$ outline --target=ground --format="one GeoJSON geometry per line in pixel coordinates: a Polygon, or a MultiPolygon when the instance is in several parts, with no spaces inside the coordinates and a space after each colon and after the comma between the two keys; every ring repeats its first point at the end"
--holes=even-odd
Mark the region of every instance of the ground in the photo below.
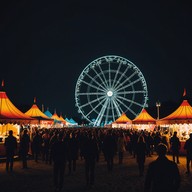
{"type": "MultiPolygon", "coordinates": [[[[141,177],[139,176],[136,161],[130,154],[126,153],[124,161],[122,165],[119,166],[117,156],[115,158],[115,162],[114,169],[112,173],[108,173],[106,165],[102,154],[99,161],[96,166],[95,173],[95,185],[91,188],[87,189],[85,183],[84,164],[84,160],[78,160],[77,165],[77,170],[70,175],[67,174],[67,168],[65,173],[64,187],[63,191],[68,192],[85,192],[83,191],[94,192],[98,191],[101,192],[142,192],[144,183],[145,176],[141,177]]],[[[5,162],[1,161],[0,166],[0,192],[54,192],[53,181],[53,169],[52,165],[46,164],[40,160],[37,164],[34,160],[28,160],[29,169],[22,169],[21,161],[15,159],[14,165],[14,169],[13,173],[7,173],[5,170],[5,162]]],[[[185,175],[186,169],[186,161],[183,155],[180,159],[180,164],[178,164],[182,180],[181,185],[179,192],[192,192],[192,176],[185,175]]],[[[153,160],[157,158],[155,154],[151,157],[147,157],[145,165],[145,174],[147,169],[148,164],[153,160]]],[[[167,158],[171,159],[170,154],[167,158]]]]}

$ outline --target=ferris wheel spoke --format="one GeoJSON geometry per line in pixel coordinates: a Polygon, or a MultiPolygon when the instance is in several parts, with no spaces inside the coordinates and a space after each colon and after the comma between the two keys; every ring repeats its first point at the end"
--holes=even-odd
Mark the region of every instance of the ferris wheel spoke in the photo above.
{"type": "Polygon", "coordinates": [[[114,107],[112,100],[110,100],[111,107],[112,111],[112,117],[113,117],[112,121],[116,121],[115,120],[114,107]]]}
{"type": "Polygon", "coordinates": [[[121,63],[120,63],[117,70],[116,71],[115,75],[112,86],[113,88],[116,81],[118,75],[120,71],[121,65],[121,63]]]}
{"type": "Polygon", "coordinates": [[[100,85],[102,89],[103,87],[103,91],[106,90],[105,87],[101,86],[103,85],[97,81],[87,73],[88,74],[84,74],[87,76],[100,87],[100,85]]]}
{"type": "Polygon", "coordinates": [[[97,76],[104,85],[106,89],[107,86],[108,88],[107,84],[104,79],[102,79],[100,74],[94,69],[96,68],[93,68],[94,72],[98,75],[97,76]]]}
{"type": "MultiPolygon", "coordinates": [[[[93,103],[98,102],[98,98],[96,99],[95,99],[80,106],[79,108],[81,109],[90,105],[91,104],[95,104],[93,103]]],[[[100,96],[100,99],[104,99],[105,97],[106,96],[102,96],[101,98],[100,96]]]]}
{"type": "Polygon", "coordinates": [[[84,92],[86,93],[77,93],[78,96],[88,96],[93,95],[98,96],[99,95],[103,95],[103,96],[107,94],[103,92],[94,92],[90,93],[84,92]]]}
{"type": "Polygon", "coordinates": [[[121,96],[116,97],[119,99],[119,98],[130,103],[134,104],[138,106],[143,107],[143,105],[139,103],[134,101],[121,96]]]}
{"type": "Polygon", "coordinates": [[[116,110],[119,117],[120,117],[123,111],[117,102],[116,102],[116,100],[113,99],[112,102],[116,110]],[[119,110],[120,109],[120,110],[119,110]],[[120,111],[121,110],[121,111],[120,111]]]}
{"type": "Polygon", "coordinates": [[[98,113],[96,109],[105,102],[106,99],[104,99],[98,103],[95,107],[92,107],[92,111],[91,109],[87,114],[86,116],[85,114],[86,119],[93,111],[96,111],[97,115],[98,113]]]}
{"type": "Polygon", "coordinates": [[[142,93],[142,94],[146,92],[142,90],[134,91],[125,91],[119,92],[118,89],[116,94],[119,95],[132,94],[137,94],[142,93]]]}
{"type": "Polygon", "coordinates": [[[101,68],[100,65],[98,66],[103,77],[106,87],[110,87],[109,86],[107,82],[107,80],[104,73],[101,68]]]}
{"type": "Polygon", "coordinates": [[[105,91],[100,88],[94,85],[92,85],[92,84],[82,80],[83,83],[91,87],[97,89],[95,90],[105,91]]]}
{"type": "MultiPolygon", "coordinates": [[[[121,82],[122,78],[125,76],[127,75],[125,75],[130,67],[131,66],[127,66],[127,67],[124,71],[123,73],[118,80],[114,86],[115,90],[117,86],[118,87],[119,86],[119,82],[121,82]]],[[[121,84],[120,83],[120,85],[121,85],[121,84]]]]}
{"type": "Polygon", "coordinates": [[[136,71],[127,78],[120,84],[116,87],[114,88],[118,90],[120,86],[121,87],[122,86],[134,76],[138,73],[136,71]]]}
{"type": "Polygon", "coordinates": [[[109,67],[108,65],[109,69],[108,67],[109,77],[109,87],[111,87],[111,66],[109,61],[109,67]]]}
{"type": "Polygon", "coordinates": [[[106,109],[105,122],[105,124],[107,124],[109,119],[108,120],[110,108],[110,100],[108,98],[108,104],[107,102],[108,107],[107,105],[106,109]]]}
{"type": "Polygon", "coordinates": [[[124,86],[119,88],[120,89],[115,89],[118,91],[119,91],[126,88],[131,86],[135,84],[141,80],[140,78],[138,79],[137,79],[134,81],[124,86]]]}
{"type": "Polygon", "coordinates": [[[137,115],[131,108],[126,105],[119,99],[117,99],[119,103],[120,103],[127,109],[135,116],[137,115]]]}
{"type": "Polygon", "coordinates": [[[106,99],[104,104],[101,109],[99,114],[98,115],[96,119],[96,121],[95,121],[97,126],[101,124],[101,121],[104,115],[104,113],[107,107],[108,99],[106,99]]]}

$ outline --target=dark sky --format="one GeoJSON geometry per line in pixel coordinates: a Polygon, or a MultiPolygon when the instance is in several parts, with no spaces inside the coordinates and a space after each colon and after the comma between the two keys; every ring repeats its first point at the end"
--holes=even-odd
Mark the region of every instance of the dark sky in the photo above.
{"type": "Polygon", "coordinates": [[[172,101],[177,102],[181,97],[185,87],[188,95],[192,95],[192,11],[192,7],[189,1],[153,1],[149,3],[148,1],[105,0],[89,1],[66,0],[64,1],[7,1],[0,5],[0,80],[4,79],[6,92],[11,101],[17,106],[24,105],[32,106],[34,97],[37,97],[37,103],[40,108],[42,104],[52,112],[56,109],[57,113],[68,117],[75,116],[77,112],[75,105],[75,86],[78,78],[83,69],[92,61],[104,55],[118,55],[126,58],[131,61],[142,71],[148,86],[149,102],[149,106],[153,106],[157,100],[164,101],[172,101]]]}

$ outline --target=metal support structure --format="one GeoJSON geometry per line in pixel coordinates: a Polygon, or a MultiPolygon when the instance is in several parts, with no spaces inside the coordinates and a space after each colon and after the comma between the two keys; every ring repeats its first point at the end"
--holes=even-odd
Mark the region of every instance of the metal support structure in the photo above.
{"type": "Polygon", "coordinates": [[[157,120],[159,120],[160,116],[159,112],[160,110],[161,104],[158,100],[156,103],[157,111],[157,120]]]}

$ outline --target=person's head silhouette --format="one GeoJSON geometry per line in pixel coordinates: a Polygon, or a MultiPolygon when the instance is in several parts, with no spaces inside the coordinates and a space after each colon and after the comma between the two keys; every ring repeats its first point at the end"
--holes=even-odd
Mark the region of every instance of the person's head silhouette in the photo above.
{"type": "Polygon", "coordinates": [[[163,156],[165,156],[167,152],[167,146],[165,144],[161,143],[157,146],[157,154],[162,157],[163,156]]]}
{"type": "Polygon", "coordinates": [[[174,131],[174,132],[173,136],[177,136],[177,131],[174,131]]]}
{"type": "Polygon", "coordinates": [[[12,136],[13,135],[13,131],[11,130],[9,130],[9,135],[12,136]]]}

